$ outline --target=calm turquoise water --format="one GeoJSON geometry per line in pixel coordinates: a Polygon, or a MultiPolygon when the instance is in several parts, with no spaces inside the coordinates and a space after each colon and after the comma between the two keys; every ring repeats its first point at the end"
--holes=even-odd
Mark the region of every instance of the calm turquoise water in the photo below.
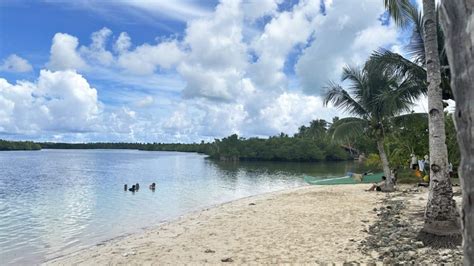
{"type": "Polygon", "coordinates": [[[259,162],[239,163],[217,163],[195,153],[153,152],[127,150],[44,150],[34,151],[0,152],[0,264],[33,264],[84,248],[121,235],[132,233],[195,210],[244,197],[304,185],[303,174],[323,177],[330,176],[341,176],[348,171],[357,171],[351,163],[263,163],[259,162]],[[138,183],[142,186],[137,193],[123,192],[123,184],[138,183]],[[154,193],[148,189],[148,185],[153,182],[158,185],[154,193]]]}

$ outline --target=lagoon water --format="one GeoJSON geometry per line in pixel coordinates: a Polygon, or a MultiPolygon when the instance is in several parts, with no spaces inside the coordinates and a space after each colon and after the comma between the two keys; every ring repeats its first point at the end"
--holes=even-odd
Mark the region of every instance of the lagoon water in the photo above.
{"type": "Polygon", "coordinates": [[[136,232],[187,213],[217,204],[245,197],[304,185],[303,176],[308,175],[324,177],[331,176],[341,176],[348,171],[357,171],[357,165],[351,162],[327,163],[293,163],[257,162],[223,163],[206,159],[204,155],[193,153],[163,152],[153,152],[130,150],[43,150],[30,151],[0,152],[0,264],[36,264],[49,259],[85,248],[119,236],[136,232]],[[123,191],[123,184],[140,183],[140,190],[135,193],[123,191]],[[148,189],[148,185],[154,181],[158,186],[154,192],[148,189]]]}

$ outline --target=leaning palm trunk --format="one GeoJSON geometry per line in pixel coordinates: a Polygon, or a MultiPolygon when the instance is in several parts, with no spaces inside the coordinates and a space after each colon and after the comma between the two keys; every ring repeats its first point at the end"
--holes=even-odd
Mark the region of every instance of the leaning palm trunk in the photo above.
{"type": "Polygon", "coordinates": [[[384,174],[389,180],[391,177],[388,159],[384,148],[383,139],[379,139],[378,141],[377,139],[377,146],[382,164],[384,174]]]}
{"type": "Polygon", "coordinates": [[[463,191],[462,216],[463,233],[464,265],[474,265],[474,204],[473,200],[474,194],[474,152],[474,60],[474,13],[474,0],[465,0],[463,1],[446,1],[442,2],[442,18],[441,22],[446,36],[446,48],[452,76],[451,83],[456,101],[456,108],[455,115],[457,131],[457,136],[461,153],[461,164],[459,168],[459,172],[463,191]]]}
{"type": "Polygon", "coordinates": [[[424,30],[426,61],[428,84],[429,133],[430,167],[430,189],[428,201],[425,213],[425,223],[422,231],[426,233],[441,236],[451,236],[459,234],[458,216],[453,195],[452,187],[447,168],[448,162],[447,147],[445,143],[445,130],[443,106],[442,99],[440,67],[438,48],[435,9],[435,0],[423,0],[424,22],[424,30]]]}

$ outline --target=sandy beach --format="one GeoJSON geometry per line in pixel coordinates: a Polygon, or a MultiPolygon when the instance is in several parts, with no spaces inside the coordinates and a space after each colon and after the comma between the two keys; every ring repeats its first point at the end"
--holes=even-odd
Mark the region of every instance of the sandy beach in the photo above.
{"type": "Polygon", "coordinates": [[[353,242],[366,238],[368,234],[362,230],[376,218],[372,210],[380,204],[384,194],[364,192],[368,184],[345,186],[313,186],[262,195],[243,199],[184,216],[179,219],[142,233],[115,240],[47,262],[46,265],[95,264],[142,264],[209,263],[213,264],[228,261],[239,263],[340,262],[361,260],[364,256],[353,242]]]}
{"type": "Polygon", "coordinates": [[[103,244],[46,262],[45,265],[77,265],[134,264],[139,265],[178,264],[218,264],[229,263],[242,264],[322,263],[367,262],[392,263],[408,261],[433,263],[446,262],[458,262],[462,256],[460,247],[450,250],[440,251],[425,247],[415,237],[422,225],[423,217],[422,213],[428,190],[406,186],[399,188],[399,192],[389,194],[364,191],[369,185],[360,185],[310,186],[246,198],[187,215],[178,219],[141,233],[110,241],[103,244]]]}

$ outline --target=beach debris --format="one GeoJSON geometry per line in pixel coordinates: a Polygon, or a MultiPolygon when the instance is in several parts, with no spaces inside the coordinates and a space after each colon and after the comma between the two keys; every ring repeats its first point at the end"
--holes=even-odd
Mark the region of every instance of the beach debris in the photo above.
{"type": "Polygon", "coordinates": [[[233,259],[229,257],[227,258],[221,259],[221,262],[233,262],[233,259]]]}
{"type": "Polygon", "coordinates": [[[207,249],[203,252],[206,253],[215,253],[215,251],[211,249],[207,249]]]}
{"type": "Polygon", "coordinates": [[[128,257],[130,255],[136,255],[136,251],[132,251],[130,252],[126,252],[121,255],[124,257],[128,257]]]}
{"type": "MultiPolygon", "coordinates": [[[[387,264],[421,264],[425,265],[434,264],[462,264],[462,250],[461,246],[443,249],[438,249],[430,247],[426,247],[417,237],[423,223],[423,216],[407,216],[404,211],[410,203],[403,198],[411,196],[407,194],[400,193],[396,195],[396,199],[387,197],[382,203],[385,207],[373,210],[378,217],[375,222],[368,227],[368,237],[361,241],[359,245],[360,250],[370,258],[371,262],[387,264]]],[[[412,190],[407,193],[417,193],[412,190]]]]}
{"type": "Polygon", "coordinates": [[[251,204],[248,204],[252,206],[257,204],[253,203],[250,203],[251,204]]]}

